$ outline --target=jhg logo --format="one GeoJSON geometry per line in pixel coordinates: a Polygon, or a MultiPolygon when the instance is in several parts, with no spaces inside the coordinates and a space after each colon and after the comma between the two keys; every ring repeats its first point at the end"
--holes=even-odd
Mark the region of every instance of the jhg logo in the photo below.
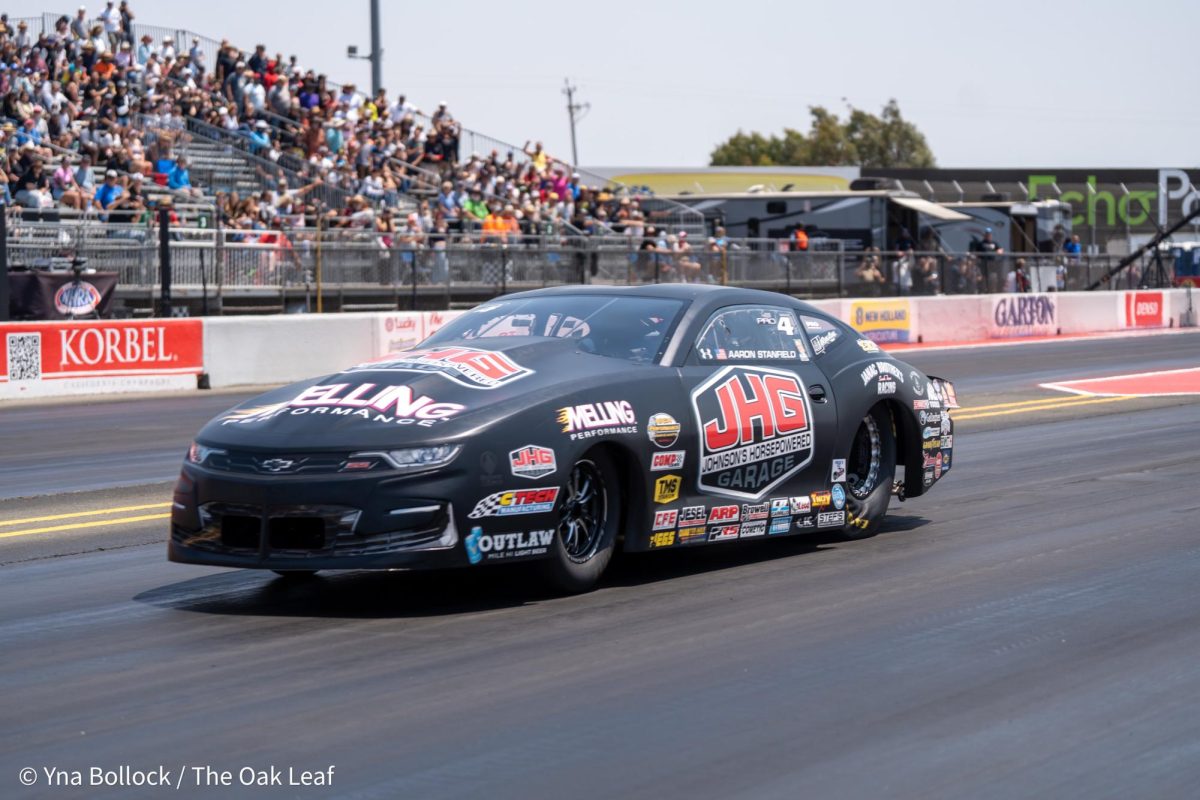
{"type": "Polygon", "coordinates": [[[698,481],[701,491],[755,500],[800,470],[812,459],[813,441],[807,397],[797,376],[787,371],[757,367],[727,367],[693,390],[692,400],[701,442],[701,462],[698,481]]]}

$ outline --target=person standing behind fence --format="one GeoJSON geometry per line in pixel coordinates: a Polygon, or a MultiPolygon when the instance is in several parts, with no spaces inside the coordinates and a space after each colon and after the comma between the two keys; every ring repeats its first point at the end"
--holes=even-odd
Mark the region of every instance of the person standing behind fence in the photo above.
{"type": "Polygon", "coordinates": [[[992,291],[997,279],[992,276],[997,255],[1003,255],[1004,251],[994,240],[992,228],[988,227],[985,231],[982,240],[971,240],[970,251],[977,254],[979,264],[983,274],[984,283],[987,291],[992,291]]]}
{"type": "Polygon", "coordinates": [[[1005,279],[1004,290],[1007,293],[1025,293],[1030,291],[1030,284],[1026,269],[1026,259],[1022,258],[1018,258],[1015,262],[1014,267],[1008,274],[1005,279]]]}

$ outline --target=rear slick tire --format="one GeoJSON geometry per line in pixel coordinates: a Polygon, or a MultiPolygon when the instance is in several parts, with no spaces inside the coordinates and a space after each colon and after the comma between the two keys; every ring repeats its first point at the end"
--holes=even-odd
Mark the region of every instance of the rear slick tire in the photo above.
{"type": "Polygon", "coordinates": [[[611,459],[601,451],[592,451],[575,462],[568,474],[563,499],[559,508],[558,521],[548,556],[538,563],[543,580],[557,591],[570,594],[584,592],[594,588],[612,557],[621,517],[621,503],[618,473],[611,459]]]}
{"type": "Polygon", "coordinates": [[[841,533],[843,538],[853,540],[869,538],[877,533],[889,506],[896,466],[896,439],[891,415],[883,404],[874,407],[861,421],[847,455],[846,523],[841,533]]]}

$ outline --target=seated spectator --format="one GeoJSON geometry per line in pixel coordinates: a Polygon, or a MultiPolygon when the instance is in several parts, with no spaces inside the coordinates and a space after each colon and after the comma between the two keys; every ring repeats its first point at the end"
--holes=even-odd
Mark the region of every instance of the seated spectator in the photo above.
{"type": "Polygon", "coordinates": [[[180,157],[176,162],[174,167],[168,175],[167,184],[168,188],[197,196],[201,193],[199,190],[192,186],[189,171],[189,164],[186,158],[180,157]]]}
{"type": "MultiPolygon", "coordinates": [[[[106,212],[125,192],[118,182],[118,173],[111,169],[106,171],[104,183],[96,191],[93,199],[94,207],[106,212]]],[[[107,214],[101,214],[100,219],[107,221],[107,214]]]]}

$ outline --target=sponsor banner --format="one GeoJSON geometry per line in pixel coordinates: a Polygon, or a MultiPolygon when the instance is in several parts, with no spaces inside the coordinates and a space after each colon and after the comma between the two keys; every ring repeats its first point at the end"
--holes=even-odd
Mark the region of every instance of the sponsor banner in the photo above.
{"type": "Polygon", "coordinates": [[[471,564],[478,564],[485,561],[509,560],[544,555],[553,540],[554,530],[536,530],[527,532],[496,534],[483,534],[481,527],[474,527],[465,540],[468,557],[471,564]]]}
{"type": "Polygon", "coordinates": [[[504,353],[457,346],[451,346],[424,350],[408,351],[353,367],[350,371],[390,371],[439,374],[460,385],[476,389],[495,389],[531,374],[533,370],[518,365],[504,353]]]}
{"type": "Polygon", "coordinates": [[[509,452],[509,458],[511,471],[514,476],[532,479],[537,479],[556,472],[556,460],[555,453],[552,449],[530,444],[509,452]]]}
{"type": "Polygon", "coordinates": [[[685,459],[685,451],[652,452],[650,470],[653,471],[665,471],[682,469],[685,459]]]}
{"type": "Polygon", "coordinates": [[[203,329],[201,320],[169,320],[0,323],[0,397],[10,398],[112,392],[196,389],[196,375],[203,371],[203,329]]]}
{"type": "Polygon", "coordinates": [[[1165,324],[1164,319],[1164,294],[1160,292],[1126,292],[1125,297],[1125,327],[1129,328],[1148,327],[1161,327],[1165,324]]]}
{"type": "Polygon", "coordinates": [[[761,367],[725,367],[692,391],[692,402],[699,434],[701,463],[698,472],[698,487],[701,492],[756,500],[799,471],[811,460],[813,453],[813,434],[807,394],[795,373],[761,367]]]}
{"type": "Polygon", "coordinates": [[[404,312],[390,313],[378,319],[377,326],[377,344],[375,352],[381,357],[413,349],[451,320],[461,315],[463,311],[435,311],[431,312],[404,312]]]}
{"type": "Polygon", "coordinates": [[[1057,300],[1052,294],[1014,294],[994,296],[991,301],[992,309],[989,327],[989,337],[996,338],[1055,335],[1058,330],[1057,300]]]}
{"type": "Polygon", "coordinates": [[[852,302],[850,308],[850,324],[863,335],[874,342],[908,342],[912,340],[912,309],[908,299],[895,299],[893,300],[860,300],[852,302]]]}
{"type": "Polygon", "coordinates": [[[117,273],[95,273],[82,276],[77,282],[70,272],[53,272],[39,270],[28,272],[10,272],[9,277],[11,291],[9,309],[11,318],[25,320],[61,320],[96,315],[102,318],[109,313],[118,278],[117,273]]]}
{"type": "Polygon", "coordinates": [[[415,425],[427,428],[448,420],[466,408],[458,403],[439,402],[427,395],[419,395],[409,386],[378,385],[374,383],[337,383],[333,384],[321,384],[304,389],[293,399],[277,403],[233,410],[222,419],[221,425],[252,424],[266,421],[282,416],[303,416],[337,418],[358,418],[371,423],[390,425],[415,425]]]}
{"type": "Polygon", "coordinates": [[[480,500],[468,516],[472,519],[494,516],[505,516],[544,513],[550,512],[554,507],[559,491],[558,486],[533,489],[520,489],[494,493],[480,500]]]}
{"type": "Polygon", "coordinates": [[[587,403],[558,409],[556,418],[562,433],[570,434],[571,440],[590,438],[596,436],[637,433],[637,421],[631,404],[627,401],[607,401],[598,403],[587,403]]]}

